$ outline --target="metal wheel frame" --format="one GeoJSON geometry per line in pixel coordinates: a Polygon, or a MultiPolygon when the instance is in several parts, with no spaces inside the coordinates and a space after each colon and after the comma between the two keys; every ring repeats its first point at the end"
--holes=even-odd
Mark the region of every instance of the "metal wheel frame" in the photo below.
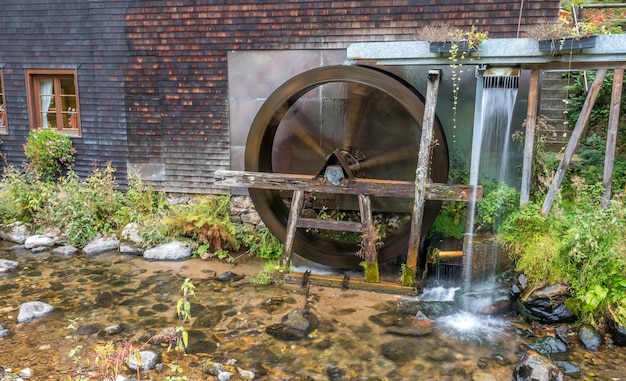
{"type": "MultiPolygon", "coordinates": [[[[336,65],[317,68],[301,73],[284,83],[269,96],[258,112],[250,129],[246,144],[245,157],[245,171],[272,172],[272,150],[276,132],[281,121],[289,109],[299,98],[316,87],[333,82],[353,83],[369,86],[388,95],[397,101],[410,115],[418,129],[417,136],[421,133],[424,105],[421,95],[409,84],[397,76],[379,69],[365,66],[336,65]]],[[[307,234],[300,229],[297,233],[294,245],[294,253],[318,263],[339,268],[356,268],[361,260],[355,254],[358,249],[358,245],[307,234]]],[[[280,192],[266,189],[249,189],[249,193],[257,211],[268,228],[278,239],[284,242],[289,211],[280,192]]],[[[447,182],[449,160],[446,141],[440,123],[436,118],[434,129],[434,141],[438,143],[432,148],[431,179],[435,182],[447,182]]],[[[408,248],[409,224],[406,224],[391,235],[378,250],[378,259],[381,264],[406,253],[408,248]]],[[[422,230],[423,237],[434,221],[441,205],[441,201],[426,201],[422,230]]]]}

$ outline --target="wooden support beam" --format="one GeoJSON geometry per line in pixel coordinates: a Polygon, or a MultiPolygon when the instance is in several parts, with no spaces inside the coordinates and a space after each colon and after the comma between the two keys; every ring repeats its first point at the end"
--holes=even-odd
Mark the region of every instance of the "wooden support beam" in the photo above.
{"type": "MultiPolygon", "coordinates": [[[[343,180],[340,185],[334,185],[325,179],[306,175],[223,170],[219,170],[214,173],[215,184],[225,186],[254,188],[278,190],[298,190],[317,193],[364,195],[387,197],[395,197],[411,199],[415,196],[415,183],[407,181],[368,179],[343,180]]],[[[474,187],[463,185],[432,183],[425,183],[425,199],[430,200],[459,201],[468,201],[474,187]]],[[[477,199],[482,200],[482,187],[476,186],[477,199]]]]}
{"type": "Polygon", "coordinates": [[[596,77],[591,87],[584,103],[578,120],[572,132],[561,161],[552,181],[551,185],[541,210],[541,215],[545,216],[549,213],[557,192],[560,187],[566,171],[578,145],[578,142],[582,135],[591,113],[593,107],[607,71],[606,69],[599,69],[596,74],[596,77]]]}
{"type": "MultiPolygon", "coordinates": [[[[371,292],[378,292],[414,296],[418,294],[416,287],[406,287],[394,282],[386,281],[381,281],[377,283],[372,283],[360,278],[352,278],[347,276],[333,275],[309,274],[306,279],[313,285],[327,287],[340,288],[344,290],[359,290],[371,292]]],[[[289,273],[284,275],[283,280],[288,284],[302,284],[304,277],[303,273],[289,273]]]]}
{"type": "MultiPolygon", "coordinates": [[[[430,70],[428,74],[428,81],[423,120],[422,127],[422,131],[416,173],[414,203],[407,258],[406,264],[406,268],[411,270],[414,275],[418,264],[418,250],[421,237],[421,228],[423,217],[424,204],[426,197],[426,185],[429,177],[433,135],[433,129],[441,72],[438,70],[430,70]]],[[[402,284],[407,284],[404,280],[402,284]]]]}
{"type": "Polygon", "coordinates": [[[523,205],[529,201],[530,197],[530,185],[532,177],[532,161],[533,157],[535,133],[540,90],[539,91],[541,72],[538,68],[531,69],[530,77],[527,112],[523,159],[520,205],[523,205]]]}
{"type": "Polygon", "coordinates": [[[289,266],[294,242],[299,219],[304,203],[304,192],[300,190],[295,190],[293,196],[289,213],[289,217],[287,225],[285,241],[283,247],[281,258],[281,267],[288,270],[289,266]]]}
{"type": "Polygon", "coordinates": [[[601,204],[601,208],[605,208],[609,203],[611,196],[611,186],[613,175],[614,162],[620,110],[623,83],[624,73],[624,69],[615,69],[612,87],[612,93],[608,126],[603,177],[603,186],[605,190],[601,204]]]}

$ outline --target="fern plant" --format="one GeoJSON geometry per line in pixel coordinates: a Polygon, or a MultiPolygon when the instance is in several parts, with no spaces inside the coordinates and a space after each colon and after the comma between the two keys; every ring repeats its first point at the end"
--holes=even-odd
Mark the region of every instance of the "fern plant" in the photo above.
{"type": "Polygon", "coordinates": [[[191,238],[201,243],[208,245],[210,251],[215,252],[221,252],[227,250],[232,250],[236,251],[240,248],[236,236],[236,228],[234,223],[230,219],[229,211],[230,209],[230,196],[226,195],[213,195],[197,198],[195,205],[184,205],[173,211],[172,216],[164,222],[171,230],[174,234],[191,238]]]}

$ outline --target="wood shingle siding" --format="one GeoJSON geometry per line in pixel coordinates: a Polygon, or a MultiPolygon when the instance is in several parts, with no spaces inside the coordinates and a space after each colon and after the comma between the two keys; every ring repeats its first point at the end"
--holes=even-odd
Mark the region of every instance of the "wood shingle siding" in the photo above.
{"type": "MultiPolygon", "coordinates": [[[[234,1],[230,0],[195,1],[189,0],[117,1],[69,0],[4,0],[0,6],[0,21],[3,37],[0,41],[0,68],[3,72],[5,96],[9,118],[9,134],[0,136],[3,143],[0,149],[7,157],[10,164],[19,165],[25,160],[22,147],[30,127],[24,77],[26,68],[77,68],[82,130],[82,138],[73,139],[77,152],[76,172],[85,177],[94,165],[103,165],[109,160],[117,169],[117,178],[124,184],[128,167],[150,169],[154,175],[149,177],[158,189],[171,192],[208,193],[225,191],[213,185],[212,172],[230,167],[227,51],[235,50],[344,49],[353,42],[412,40],[420,25],[445,23],[465,27],[473,25],[490,32],[490,37],[516,37],[521,1],[503,0],[470,1],[444,0],[281,1],[257,0],[234,1]]],[[[558,20],[559,1],[525,0],[521,26],[558,20]]]]}

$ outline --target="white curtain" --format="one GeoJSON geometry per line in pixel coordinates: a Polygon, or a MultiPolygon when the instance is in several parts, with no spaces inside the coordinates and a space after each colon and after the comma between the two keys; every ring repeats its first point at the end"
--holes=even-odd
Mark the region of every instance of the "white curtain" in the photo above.
{"type": "Polygon", "coordinates": [[[53,86],[53,78],[43,78],[39,80],[39,86],[41,102],[41,108],[43,128],[48,128],[48,110],[49,110],[52,98],[53,86]]]}

